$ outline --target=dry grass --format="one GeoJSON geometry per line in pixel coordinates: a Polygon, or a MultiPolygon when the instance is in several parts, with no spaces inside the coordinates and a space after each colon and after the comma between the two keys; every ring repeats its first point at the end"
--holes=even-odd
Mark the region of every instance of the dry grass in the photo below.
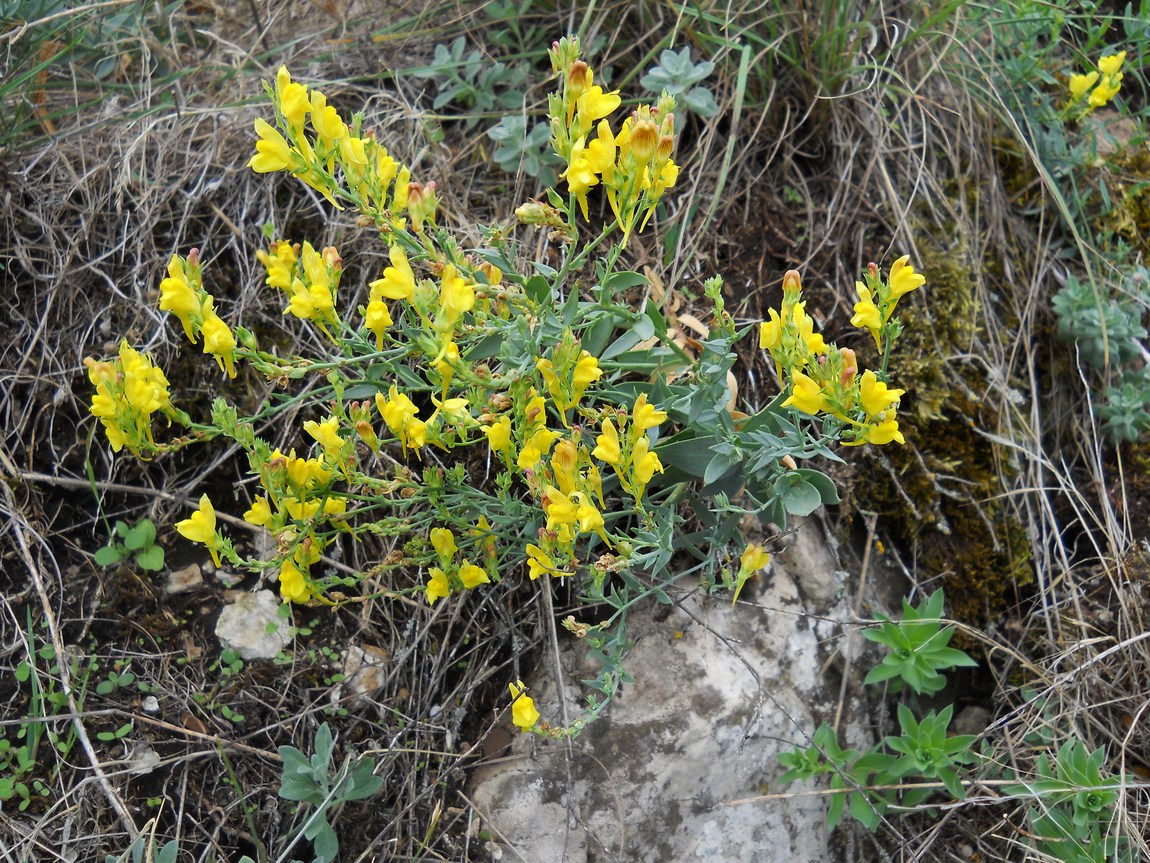
{"type": "MultiPolygon", "coordinates": [[[[144,517],[168,527],[204,489],[237,489],[243,473],[230,449],[143,464],[110,454],[93,438],[82,359],[111,352],[122,335],[156,355],[189,405],[205,406],[216,386],[155,307],[156,286],[170,253],[200,247],[223,310],[259,333],[284,326],[252,265],[269,219],[288,237],[338,243],[351,268],[344,284],[381,267],[367,233],[295,185],[256,176],[245,168],[261,84],[282,61],[345,107],[363,106],[385,142],[446,191],[448,223],[465,231],[506,217],[505,207],[536,191],[526,180],[493,177],[477,133],[430,141],[420,128],[432,115],[418,81],[382,79],[379,73],[423,64],[435,43],[462,31],[481,38],[465,3],[423,19],[420,5],[394,13],[412,18],[411,38],[358,18],[355,4],[333,16],[325,5],[257,3],[186,6],[130,46],[114,97],[90,106],[94,83],[44,90],[57,134],[7,160],[0,191],[0,258],[7,309],[0,339],[3,570],[0,574],[0,662],[8,673],[48,644],[61,656],[94,658],[91,685],[117,664],[129,666],[160,701],[160,713],[144,713],[141,693],[81,694],[85,666],[39,660],[38,671],[68,695],[46,727],[79,740],[66,758],[42,744],[36,772],[51,788],[25,812],[0,812],[0,844],[14,860],[95,860],[120,851],[149,818],[204,859],[233,859],[291,828],[292,809],[276,797],[280,744],[305,750],[332,706],[331,661],[315,651],[370,644],[390,653],[386,681],[370,703],[333,719],[345,749],[376,755],[386,801],[351,805],[335,816],[347,859],[486,859],[477,817],[464,792],[467,766],[499,755],[501,682],[544,653],[549,638],[545,610],[532,603],[507,608],[491,597],[430,609],[384,598],[392,584],[382,580],[377,596],[338,614],[303,612],[315,630],[286,667],[249,665],[237,676],[220,675],[211,627],[221,590],[177,599],[134,573],[96,571],[89,556],[105,539],[103,519],[144,517]],[[136,726],[122,745],[94,738],[128,720],[136,726]],[[150,78],[143,56],[181,74],[161,81],[150,78]],[[160,756],[157,770],[134,772],[145,746],[160,756]],[[219,703],[246,714],[238,726],[220,717],[219,703]]],[[[1051,382],[1048,299],[1061,274],[1049,252],[1059,230],[1055,219],[1018,215],[991,149],[1002,129],[987,79],[965,85],[941,73],[946,57],[965,50],[953,31],[904,44],[906,25],[893,14],[875,21],[874,68],[850,80],[839,97],[819,99],[785,82],[752,100],[732,73],[717,84],[726,115],[691,125],[694,167],[668,210],[714,228],[681,235],[666,264],[654,231],[633,245],[634,265],[653,265],[673,290],[689,293],[714,269],[724,271],[740,313],[757,318],[774,299],[783,268],[800,268],[823,318],[849,318],[853,279],[868,261],[907,251],[927,274],[938,237],[956,238],[950,251],[968,267],[977,297],[975,339],[941,360],[950,384],[993,406],[998,426],[976,430],[1002,460],[1003,496],[1028,535],[1037,585],[984,638],[998,693],[988,739],[994,758],[1023,771],[1032,766],[1039,731],[1057,745],[1070,734],[1107,749],[1109,769],[1142,775],[1150,766],[1145,551],[1133,543],[1114,460],[1091,427],[1076,422],[1083,389],[1073,378],[1051,382]],[[1045,695],[1041,709],[1021,696],[1024,684],[1045,695]]],[[[1026,816],[997,799],[992,784],[912,837],[898,820],[902,859],[952,859],[956,838],[987,859],[1021,858],[1026,816]]],[[[635,64],[676,19],[664,9],[647,18],[610,3],[588,25],[606,40],[606,63],[635,64]]],[[[1143,789],[1123,794],[1114,829],[1142,837],[1149,805],[1143,789]]],[[[32,706],[27,691],[5,680],[4,733],[13,733],[32,706]]],[[[362,571],[388,553],[382,546],[347,549],[343,565],[362,571]]],[[[763,402],[773,393],[767,368],[752,367],[743,394],[763,402]]],[[[579,24],[574,7],[539,18],[553,32],[579,24]]],[[[267,392],[250,383],[231,394],[256,404],[267,392]]],[[[853,837],[857,860],[876,854],[868,837],[853,837]]],[[[924,585],[938,575],[909,566],[907,576],[924,585]]],[[[961,463],[946,493],[963,494],[961,463]]],[[[928,293],[919,306],[928,320],[935,302],[928,293]]]]}

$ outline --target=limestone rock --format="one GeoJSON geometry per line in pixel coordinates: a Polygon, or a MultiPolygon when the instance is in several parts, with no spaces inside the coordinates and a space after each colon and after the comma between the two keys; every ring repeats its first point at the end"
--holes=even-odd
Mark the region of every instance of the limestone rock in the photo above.
{"type": "MultiPolygon", "coordinates": [[[[819,643],[801,604],[798,588],[784,570],[776,569],[751,606],[692,594],[673,607],[646,608],[632,614],[629,628],[635,643],[625,662],[636,678],[603,715],[569,746],[518,733],[509,758],[476,772],[473,800],[495,835],[516,851],[510,857],[566,863],[653,863],[674,860],[829,860],[823,798],[814,795],[762,800],[764,793],[803,790],[802,786],[777,787],[777,752],[806,744],[815,724],[810,710],[819,682],[819,643]]],[[[559,719],[558,689],[552,682],[531,684],[537,706],[550,721],[559,719]]],[[[561,656],[568,682],[588,676],[582,646],[577,641],[561,656]]],[[[572,713],[579,693],[572,684],[563,691],[572,713]]]]}
{"type": "Polygon", "coordinates": [[[216,635],[224,646],[233,649],[244,659],[272,659],[290,643],[291,636],[289,623],[279,616],[280,599],[275,593],[265,590],[260,591],[239,593],[234,602],[223,609],[216,625],[216,635]]]}

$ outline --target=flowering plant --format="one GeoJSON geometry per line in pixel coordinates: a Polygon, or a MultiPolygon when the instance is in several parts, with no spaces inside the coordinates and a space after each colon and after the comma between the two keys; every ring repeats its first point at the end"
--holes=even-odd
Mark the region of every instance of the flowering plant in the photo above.
{"type": "MultiPolygon", "coordinates": [[[[437,223],[439,196],[435,182],[420,183],[375,138],[361,113],[347,120],[325,97],[280,69],[269,91],[276,122],[256,120],[255,172],[292,174],[337,208],[352,207],[387,246],[390,265],[349,303],[340,252],[279,237],[257,253],[269,287],[283,293],[283,313],[320,333],[331,348],[321,356],[278,356],[261,348],[252,332],[219,318],[196,252],[170,259],[159,302],[230,378],[247,370],[289,389],[305,379],[309,385],[246,416],[222,397],[214,401],[210,422],[197,422],[172,406],[164,374],[126,344],[114,363],[90,363],[94,414],[102,420],[111,443],[144,457],[222,435],[240,446],[259,485],[243,518],[270,536],[274,553],[265,559],[243,556],[220,530],[208,494],[176,530],[233,567],[271,574],[286,602],[344,606],[388,571],[422,574],[400,593],[420,595],[430,606],[489,589],[550,591],[554,579],[569,579],[583,599],[607,606],[599,623],[563,622],[605,663],[584,713],[562,728],[543,722],[520,680],[510,684],[515,725],[553,736],[577,732],[610,701],[622,680],[628,609],[692,572],[711,585],[740,589],[770,558],[759,545],[744,550],[733,573],[728,545],[738,538],[740,517],[749,512],[777,524],[837,498],[832,482],[818,471],[798,468],[795,459],[832,454],[828,444],[901,441],[892,412],[900,394],[872,372],[857,376],[852,352],[823,345],[798,298],[798,274],[789,274],[783,308],[761,331],[789,395],[751,416],[732,409],[727,381],[740,331],[723,306],[720,278],[705,286],[715,311],[711,334],[695,357],[669,337],[667,321],[651,302],[633,309],[624,293],[647,279],[615,267],[632,234],[642,231],[676,180],[674,101],[667,95],[613,125],[622,97],[597,85],[575,39],[563,39],[550,52],[559,87],[549,101],[553,147],[564,164],[565,196],[557,189],[515,211],[523,224],[547,230],[563,252],[559,268],[522,259],[509,232],[490,228],[479,248],[467,250],[437,223]],[[404,541],[369,570],[348,575],[331,565],[330,554],[347,543],[370,543],[380,536],[404,541]],[[256,426],[307,414],[286,453],[256,434],[256,426]],[[604,189],[611,217],[584,241],[578,219],[591,220],[590,198],[598,185],[604,189]],[[150,417],[157,412],[189,429],[187,436],[162,444],[152,436],[150,417]],[[708,538],[683,536],[682,501],[706,516],[708,538]],[[808,429],[799,412],[832,416],[836,424],[808,429]],[[590,292],[576,278],[590,270],[595,278],[590,292]]],[[[902,258],[885,283],[868,274],[880,321],[860,311],[860,325],[889,339],[898,334],[890,316],[898,297],[922,283],[902,258]]]]}

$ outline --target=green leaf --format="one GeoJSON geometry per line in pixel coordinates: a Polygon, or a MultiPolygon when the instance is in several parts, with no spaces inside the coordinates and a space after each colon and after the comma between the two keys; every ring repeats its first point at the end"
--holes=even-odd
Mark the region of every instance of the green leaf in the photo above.
{"type": "Polygon", "coordinates": [[[146,571],[158,571],[162,569],[164,565],[164,549],[157,545],[152,546],[140,552],[136,557],[136,561],[139,567],[146,571]]]}
{"type": "Polygon", "coordinates": [[[112,566],[127,558],[127,551],[123,546],[117,545],[107,545],[95,551],[94,560],[97,565],[104,568],[112,566]]]}
{"type": "Polygon", "coordinates": [[[550,301],[552,292],[550,283],[542,276],[536,275],[527,279],[524,285],[524,291],[531,300],[538,305],[542,305],[550,301]]]}
{"type": "Polygon", "coordinates": [[[832,480],[822,472],[811,469],[799,469],[792,472],[804,479],[808,483],[816,488],[819,492],[822,504],[834,505],[841,502],[837,489],[832,480]]]}
{"type": "Polygon", "coordinates": [[[621,271],[610,274],[603,282],[602,285],[604,289],[612,293],[634,287],[648,285],[649,281],[645,275],[631,271],[621,271]]]}
{"type": "Polygon", "coordinates": [[[800,516],[808,516],[822,505],[822,496],[817,488],[792,472],[780,478],[776,482],[774,488],[775,492],[781,499],[788,514],[800,516]]]}
{"type": "Polygon", "coordinates": [[[143,519],[130,529],[124,539],[124,544],[127,549],[135,551],[152,545],[156,532],[155,526],[150,519],[143,519]]]}

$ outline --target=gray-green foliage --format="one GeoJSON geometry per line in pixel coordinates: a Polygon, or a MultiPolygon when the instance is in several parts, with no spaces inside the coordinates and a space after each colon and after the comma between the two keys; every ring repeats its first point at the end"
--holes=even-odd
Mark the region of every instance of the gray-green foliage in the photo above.
{"type": "Polygon", "coordinates": [[[179,840],[170,840],[162,846],[157,848],[154,837],[141,832],[121,855],[107,855],[104,863],[176,863],[179,853],[179,840]]]}
{"type": "Polygon", "coordinates": [[[530,71],[528,64],[520,62],[509,64],[497,61],[475,49],[468,51],[465,36],[459,36],[449,45],[436,45],[432,64],[412,72],[417,77],[433,80],[438,88],[432,105],[437,110],[453,104],[468,111],[462,117],[468,128],[473,128],[483,115],[521,108],[523,93],[530,71]]]}
{"type": "Polygon", "coordinates": [[[676,99],[676,104],[705,117],[711,117],[718,113],[719,108],[710,89],[701,85],[714,71],[714,63],[705,60],[697,63],[692,62],[690,46],[684,46],[680,53],[668,48],[661,53],[659,63],[643,76],[640,83],[646,89],[656,95],[665,91],[676,99]]]}
{"type": "Polygon", "coordinates": [[[509,114],[487,131],[487,135],[496,145],[492,157],[500,168],[509,173],[515,173],[521,169],[529,176],[536,178],[546,185],[551,186],[556,182],[555,166],[559,163],[558,157],[551,149],[550,143],[551,131],[549,125],[543,122],[535,122],[528,132],[529,119],[524,114],[509,114]]]}
{"type": "Polygon", "coordinates": [[[1095,408],[1104,429],[1116,441],[1135,441],[1150,428],[1150,376],[1145,368],[1131,364],[1142,359],[1142,342],[1148,334],[1143,322],[1144,309],[1150,302],[1150,272],[1140,266],[1125,279],[1119,291],[1112,297],[1100,296],[1091,285],[1070,276],[1066,286],[1053,296],[1052,305],[1056,315],[1059,337],[1076,345],[1080,359],[1102,383],[1102,396],[1096,401],[1095,408]]]}
{"type": "Polygon", "coordinates": [[[314,752],[310,757],[294,746],[280,746],[278,751],[283,760],[283,772],[279,794],[281,798],[306,804],[312,808],[300,830],[300,835],[312,842],[315,855],[314,863],[327,863],[335,858],[339,849],[338,837],[328,820],[328,813],[334,807],[344,802],[364,799],[374,794],[382,784],[383,779],[373,775],[375,763],[374,758],[346,758],[341,766],[333,768],[335,743],[329,726],[325,722],[317,731],[314,744],[314,752]]]}

